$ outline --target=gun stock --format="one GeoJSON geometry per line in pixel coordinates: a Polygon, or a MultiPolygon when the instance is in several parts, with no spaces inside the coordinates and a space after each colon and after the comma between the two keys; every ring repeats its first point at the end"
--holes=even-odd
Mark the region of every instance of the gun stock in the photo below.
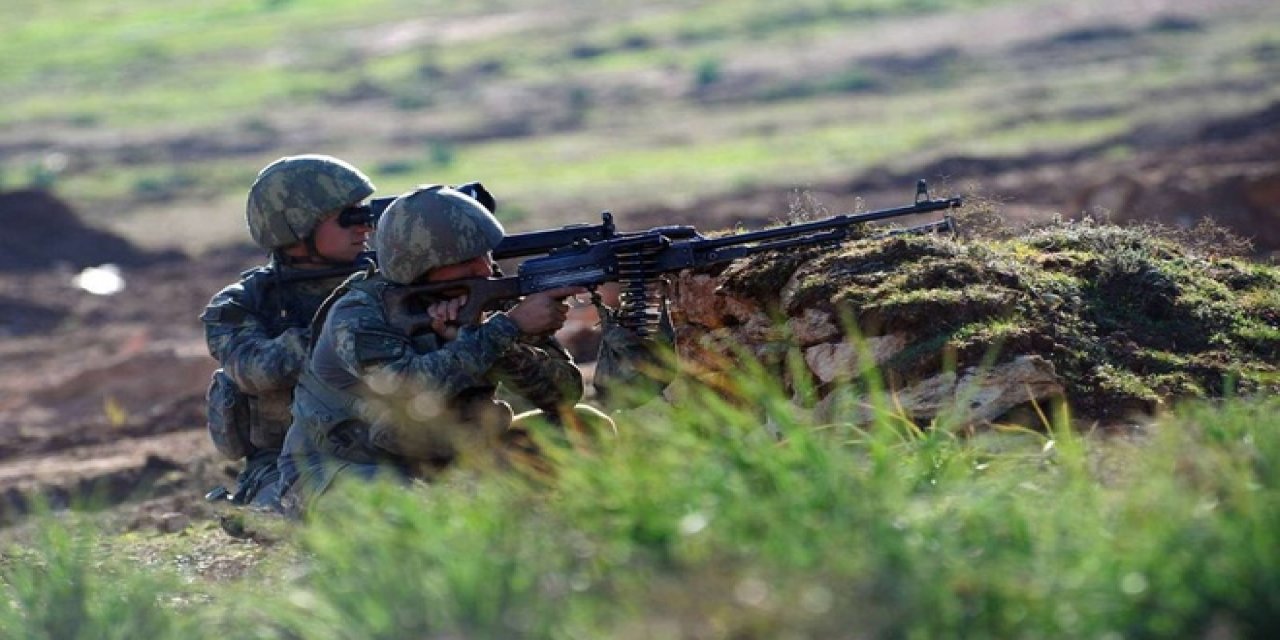
{"type": "Polygon", "coordinates": [[[384,301],[390,323],[405,330],[411,336],[431,329],[431,319],[426,312],[427,307],[433,303],[466,295],[467,300],[458,312],[458,324],[465,326],[478,324],[484,312],[501,310],[503,302],[525,295],[521,290],[519,277],[509,276],[494,278],[470,278],[437,283],[430,283],[389,288],[384,295],[384,301]]]}

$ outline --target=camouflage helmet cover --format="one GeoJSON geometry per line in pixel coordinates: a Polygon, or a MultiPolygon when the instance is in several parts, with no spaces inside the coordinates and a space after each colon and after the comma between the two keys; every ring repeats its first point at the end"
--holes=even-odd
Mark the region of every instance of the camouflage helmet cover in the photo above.
{"type": "Polygon", "coordinates": [[[247,206],[247,223],[253,240],[265,249],[272,250],[292,245],[308,237],[325,216],[350,205],[358,203],[372,194],[376,188],[367,176],[348,163],[327,155],[309,154],[283,157],[270,164],[259,173],[249,191],[247,206]]]}
{"type": "Polygon", "coordinates": [[[402,195],[389,205],[376,227],[371,244],[378,256],[379,267],[387,279],[402,284],[413,282],[434,268],[468,261],[492,251],[504,237],[504,230],[500,222],[476,200],[452,188],[439,185],[422,186],[402,195]]]}

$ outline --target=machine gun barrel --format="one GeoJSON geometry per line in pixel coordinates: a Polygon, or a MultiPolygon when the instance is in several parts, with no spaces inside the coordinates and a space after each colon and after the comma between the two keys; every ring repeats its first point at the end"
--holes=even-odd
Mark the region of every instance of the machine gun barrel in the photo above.
{"type": "MultiPolygon", "coordinates": [[[[767,251],[773,251],[805,246],[818,246],[840,242],[848,238],[851,228],[858,225],[881,220],[956,208],[962,205],[962,198],[929,199],[926,191],[920,190],[916,201],[913,205],[878,210],[860,214],[842,214],[814,221],[785,225],[768,229],[707,239],[703,238],[692,240],[688,251],[673,253],[662,260],[662,267],[669,270],[685,266],[726,261],[767,251]]],[[[918,232],[935,231],[941,226],[950,229],[954,228],[949,216],[945,220],[919,226],[918,232]]],[[[917,231],[913,228],[898,231],[902,233],[917,231]]]]}

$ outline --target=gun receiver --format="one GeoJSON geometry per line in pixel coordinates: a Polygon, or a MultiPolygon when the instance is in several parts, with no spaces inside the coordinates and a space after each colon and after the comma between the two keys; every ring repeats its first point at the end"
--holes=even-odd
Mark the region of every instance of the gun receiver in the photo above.
{"type": "MultiPolygon", "coordinates": [[[[557,228],[506,235],[492,253],[495,260],[513,259],[548,253],[555,249],[579,243],[597,242],[627,236],[658,233],[671,238],[689,238],[698,234],[695,228],[688,226],[675,226],[661,227],[639,232],[618,232],[611,212],[602,212],[602,222],[598,224],[576,223],[557,228]]],[[[362,252],[354,263],[319,269],[296,270],[280,276],[286,282],[323,279],[341,276],[346,276],[376,264],[376,254],[371,251],[362,252]]],[[[385,208],[393,198],[381,198],[373,200],[369,206],[385,208]]]]}
{"type": "MultiPolygon", "coordinates": [[[[570,242],[521,263],[515,276],[467,279],[390,288],[383,297],[391,322],[412,334],[430,327],[425,309],[430,303],[464,294],[468,297],[459,312],[460,325],[477,324],[485,312],[498,310],[506,301],[543,291],[572,286],[592,289],[609,282],[620,282],[622,289],[618,322],[641,336],[653,333],[657,317],[654,287],[661,275],[723,262],[763,252],[813,246],[833,245],[851,237],[853,228],[868,222],[957,208],[962,204],[961,198],[930,199],[924,180],[919,181],[914,204],[858,214],[843,214],[818,220],[712,238],[704,237],[691,227],[669,227],[619,233],[612,229],[612,218],[607,212],[600,227],[565,227],[548,233],[569,232],[570,242]],[[572,238],[573,233],[586,230],[600,231],[601,236],[587,234],[572,238]]],[[[943,220],[888,233],[921,233],[955,229],[949,215],[943,220]]]]}

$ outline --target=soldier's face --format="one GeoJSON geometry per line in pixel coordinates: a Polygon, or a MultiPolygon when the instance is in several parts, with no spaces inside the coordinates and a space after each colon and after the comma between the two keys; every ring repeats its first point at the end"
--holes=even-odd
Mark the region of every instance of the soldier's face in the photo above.
{"type": "Polygon", "coordinates": [[[346,262],[354,261],[359,254],[364,251],[371,229],[369,225],[356,225],[349,227],[342,227],[339,223],[337,213],[324,219],[316,228],[314,234],[316,250],[320,255],[335,261],[346,262]]]}
{"type": "Polygon", "coordinates": [[[471,260],[435,268],[426,273],[426,280],[430,282],[437,282],[467,278],[489,277],[493,275],[492,261],[488,253],[471,260]]]}

